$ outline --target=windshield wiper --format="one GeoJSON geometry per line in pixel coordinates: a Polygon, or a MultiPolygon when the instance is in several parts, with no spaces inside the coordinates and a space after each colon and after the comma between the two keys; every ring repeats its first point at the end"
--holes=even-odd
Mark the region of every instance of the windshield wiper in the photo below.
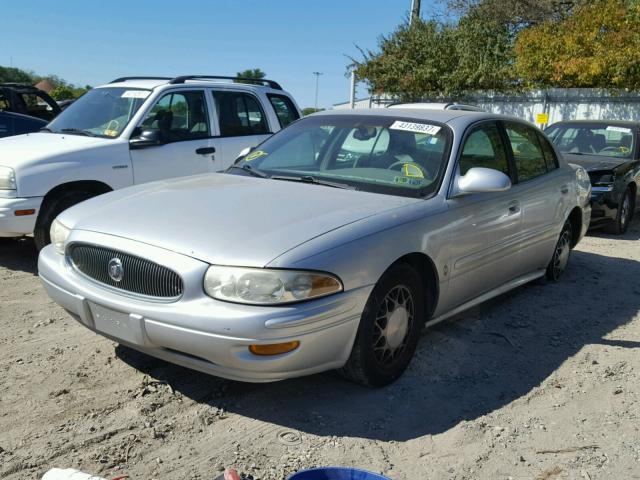
{"type": "Polygon", "coordinates": [[[241,170],[248,173],[253,176],[261,178],[270,178],[270,176],[263,172],[262,172],[247,164],[243,164],[242,166],[236,165],[232,165],[227,169],[236,169],[241,170]]]}
{"type": "Polygon", "coordinates": [[[61,133],[65,133],[95,137],[96,135],[89,131],[75,128],[65,128],[61,129],[61,133]]]}
{"type": "Polygon", "coordinates": [[[310,175],[305,175],[300,177],[292,176],[277,176],[273,175],[275,176],[270,177],[271,179],[287,181],[306,183],[319,185],[343,189],[357,190],[357,188],[353,186],[346,184],[334,182],[318,179],[310,175]]]}
{"type": "Polygon", "coordinates": [[[44,132],[54,133],[54,131],[47,127],[43,127],[39,129],[39,131],[44,132]]]}

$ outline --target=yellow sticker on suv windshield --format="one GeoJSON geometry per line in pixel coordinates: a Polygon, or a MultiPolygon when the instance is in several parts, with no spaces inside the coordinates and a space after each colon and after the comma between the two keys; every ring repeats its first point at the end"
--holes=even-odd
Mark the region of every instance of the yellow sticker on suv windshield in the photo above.
{"type": "Polygon", "coordinates": [[[116,130],[111,129],[107,129],[104,131],[104,135],[111,137],[115,137],[118,136],[118,131],[116,130]]]}
{"type": "Polygon", "coordinates": [[[252,152],[245,157],[246,162],[247,161],[251,161],[261,157],[264,156],[268,155],[268,153],[260,150],[259,150],[252,152]]]}
{"type": "Polygon", "coordinates": [[[424,178],[424,174],[420,168],[416,165],[409,163],[404,163],[402,166],[402,172],[404,176],[409,177],[420,178],[424,178]]]}

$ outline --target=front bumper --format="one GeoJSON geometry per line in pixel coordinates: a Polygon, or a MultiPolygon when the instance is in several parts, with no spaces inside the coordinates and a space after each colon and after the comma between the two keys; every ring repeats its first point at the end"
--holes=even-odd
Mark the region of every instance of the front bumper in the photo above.
{"type": "Polygon", "coordinates": [[[16,237],[31,234],[35,227],[36,220],[43,198],[44,197],[16,198],[4,198],[0,197],[0,237],[16,237]],[[20,210],[34,210],[34,213],[26,216],[16,216],[15,212],[20,210]]]}
{"type": "Polygon", "coordinates": [[[111,236],[83,232],[83,240],[157,261],[162,257],[162,264],[180,273],[185,283],[185,291],[180,301],[165,303],[132,297],[96,283],[75,271],[64,257],[49,246],[42,250],[39,259],[39,275],[48,294],[86,327],[104,336],[153,356],[190,368],[229,379],[253,382],[265,382],[306,375],[341,367],[348,359],[356,334],[361,314],[372,287],[368,287],[308,302],[279,307],[247,306],[218,301],[206,296],[202,289],[202,280],[208,265],[192,258],[111,236]],[[299,340],[300,346],[292,352],[275,356],[257,356],[249,352],[248,346],[252,344],[284,343],[299,340]]]}
{"type": "Polygon", "coordinates": [[[590,226],[595,228],[599,226],[607,224],[613,221],[617,218],[618,209],[618,205],[614,198],[612,189],[599,189],[595,186],[592,190],[591,197],[592,216],[590,226]]]}

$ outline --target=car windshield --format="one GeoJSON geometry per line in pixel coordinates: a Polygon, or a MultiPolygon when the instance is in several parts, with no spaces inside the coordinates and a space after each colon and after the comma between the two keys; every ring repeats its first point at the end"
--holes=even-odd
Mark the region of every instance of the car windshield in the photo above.
{"type": "Polygon", "coordinates": [[[242,173],[241,169],[253,174],[278,179],[306,181],[310,183],[324,183],[371,192],[414,197],[422,197],[435,192],[447,162],[452,136],[448,127],[433,121],[374,115],[319,115],[299,120],[267,140],[240,160],[229,172],[242,173]]]}
{"type": "Polygon", "coordinates": [[[561,152],[573,154],[581,154],[628,158],[630,157],[635,147],[635,140],[634,129],[626,126],[612,125],[605,123],[587,124],[561,124],[549,127],[545,132],[561,152]]]}
{"type": "Polygon", "coordinates": [[[143,89],[117,88],[98,88],[89,91],[77,100],[56,117],[47,127],[51,131],[57,133],[66,133],[107,138],[115,138],[119,136],[151,92],[143,89]]]}

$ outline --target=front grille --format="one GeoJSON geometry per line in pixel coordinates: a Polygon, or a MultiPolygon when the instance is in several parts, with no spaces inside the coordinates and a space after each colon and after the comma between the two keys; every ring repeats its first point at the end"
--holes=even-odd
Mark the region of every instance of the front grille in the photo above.
{"type": "Polygon", "coordinates": [[[177,273],[161,265],[139,257],[107,248],[82,244],[76,244],[69,247],[68,255],[74,268],[85,275],[98,282],[119,290],[147,296],[165,299],[173,299],[181,296],[184,289],[183,281],[177,273]],[[123,273],[121,281],[114,281],[109,274],[109,262],[114,259],[118,259],[122,266],[123,273]]]}

